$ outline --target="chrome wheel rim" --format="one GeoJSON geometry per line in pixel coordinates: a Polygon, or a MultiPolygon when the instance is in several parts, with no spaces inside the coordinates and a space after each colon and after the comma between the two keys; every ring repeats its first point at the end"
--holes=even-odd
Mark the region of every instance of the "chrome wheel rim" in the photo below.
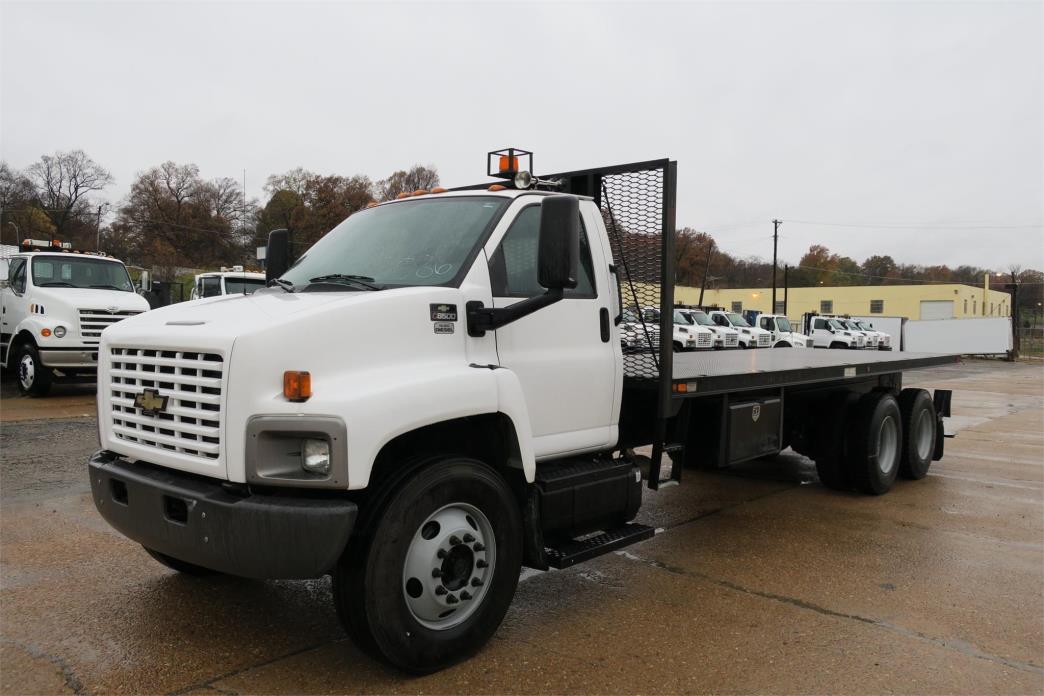
{"type": "Polygon", "coordinates": [[[887,416],[882,422],[879,430],[878,441],[878,466],[881,472],[886,475],[890,474],[895,465],[895,461],[898,448],[898,427],[895,420],[892,416],[887,416]]]}
{"type": "Polygon", "coordinates": [[[915,441],[918,455],[921,460],[925,460],[929,458],[934,442],[934,425],[933,420],[929,411],[926,409],[921,411],[917,419],[915,427],[915,441]]]}
{"type": "Polygon", "coordinates": [[[20,383],[23,388],[27,390],[31,388],[35,379],[35,363],[30,355],[23,355],[19,363],[18,373],[20,383]]]}
{"type": "Polygon", "coordinates": [[[402,593],[407,606],[417,621],[431,630],[447,630],[467,620],[480,606],[492,581],[496,558],[495,539],[491,523],[479,509],[466,503],[454,503],[441,508],[426,518],[415,532],[407,552],[402,579],[402,593]]]}

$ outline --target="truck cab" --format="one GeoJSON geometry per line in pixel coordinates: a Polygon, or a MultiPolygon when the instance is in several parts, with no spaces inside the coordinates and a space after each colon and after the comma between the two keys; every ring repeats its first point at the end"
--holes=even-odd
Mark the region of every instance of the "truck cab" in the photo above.
{"type": "Polygon", "coordinates": [[[96,373],[102,331],[112,325],[148,310],[148,302],[137,293],[126,268],[120,260],[98,254],[73,252],[69,244],[58,241],[25,240],[17,253],[0,260],[0,297],[2,324],[0,335],[0,365],[15,372],[20,393],[32,396],[42,396],[48,393],[53,383],[60,380],[92,380],[96,373]]]}
{"type": "Polygon", "coordinates": [[[679,312],[693,324],[710,330],[714,335],[714,350],[739,349],[739,332],[731,326],[722,326],[714,322],[702,309],[682,306],[675,310],[679,312]]]}
{"type": "Polygon", "coordinates": [[[803,321],[806,335],[811,341],[813,348],[821,348],[850,349],[861,348],[865,343],[865,337],[854,333],[847,329],[834,318],[810,314],[806,314],[803,321]]]}
{"type": "Polygon", "coordinates": [[[870,350],[877,350],[879,339],[877,332],[866,330],[859,326],[857,322],[847,317],[839,317],[835,319],[855,335],[863,337],[863,345],[860,347],[870,350]]]}
{"type": "Polygon", "coordinates": [[[190,295],[191,300],[224,295],[241,294],[250,294],[264,287],[266,282],[266,278],[264,273],[253,271],[244,271],[243,266],[234,266],[230,268],[222,267],[220,271],[197,274],[194,279],[193,288],[190,295]]]}
{"type": "Polygon", "coordinates": [[[727,312],[723,310],[712,310],[707,315],[719,326],[734,328],[739,334],[738,341],[741,348],[767,348],[772,346],[771,332],[752,326],[737,312],[727,312]]]}
{"type": "Polygon", "coordinates": [[[757,317],[758,327],[770,333],[773,347],[808,347],[808,338],[794,330],[787,316],[772,314],[761,314],[757,317]]]}

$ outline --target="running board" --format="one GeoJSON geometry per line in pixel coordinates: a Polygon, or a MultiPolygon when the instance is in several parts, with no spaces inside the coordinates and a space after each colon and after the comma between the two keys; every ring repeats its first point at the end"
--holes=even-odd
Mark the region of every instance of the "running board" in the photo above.
{"type": "Polygon", "coordinates": [[[567,540],[556,545],[545,548],[545,554],[548,565],[554,568],[563,569],[630,545],[654,537],[655,531],[653,527],[632,523],[579,540],[567,540]]]}

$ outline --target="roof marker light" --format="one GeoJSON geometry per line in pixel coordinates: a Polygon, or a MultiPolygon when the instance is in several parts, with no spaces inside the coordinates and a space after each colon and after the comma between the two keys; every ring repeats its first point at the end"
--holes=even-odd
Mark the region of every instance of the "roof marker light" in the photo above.
{"type": "Polygon", "coordinates": [[[507,187],[504,186],[500,184],[492,184],[494,185],[489,186],[488,190],[491,191],[501,191],[506,190],[507,187]]]}

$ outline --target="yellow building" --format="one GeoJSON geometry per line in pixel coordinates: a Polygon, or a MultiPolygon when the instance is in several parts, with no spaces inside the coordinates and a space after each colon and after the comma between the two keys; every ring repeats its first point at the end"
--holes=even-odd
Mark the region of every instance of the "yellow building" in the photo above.
{"type": "MultiPolygon", "coordinates": [[[[879,315],[915,319],[965,318],[988,316],[1010,316],[1011,310],[1009,293],[961,284],[914,284],[908,285],[856,286],[825,286],[790,288],[787,297],[787,315],[796,321],[806,312],[842,314],[861,316],[879,315]]],[[[743,289],[718,289],[705,291],[703,304],[721,306],[727,310],[740,311],[750,309],[770,312],[772,288],[747,288],[743,289]]],[[[686,304],[697,304],[699,297],[699,288],[676,286],[675,301],[686,304]]],[[[776,313],[783,313],[784,290],[778,287],[776,313]]]]}

